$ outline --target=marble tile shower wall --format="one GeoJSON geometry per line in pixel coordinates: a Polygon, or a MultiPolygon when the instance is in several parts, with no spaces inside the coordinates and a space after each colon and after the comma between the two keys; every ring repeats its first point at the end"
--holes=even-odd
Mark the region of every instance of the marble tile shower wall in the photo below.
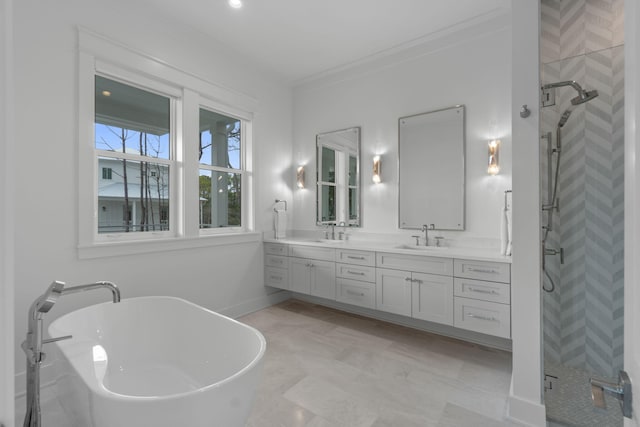
{"type": "MultiPolygon", "coordinates": [[[[554,216],[554,230],[549,237],[549,247],[565,249],[565,264],[560,266],[559,257],[547,257],[547,270],[557,285],[556,292],[544,295],[544,335],[545,361],[559,363],[602,375],[614,377],[622,366],[623,346],[623,168],[624,161],[623,120],[624,109],[623,0],[541,0],[541,43],[542,79],[544,83],[574,79],[589,90],[598,89],[599,97],[589,102],[572,108],[572,114],[562,131],[562,155],[559,188],[560,212],[554,216]]],[[[555,128],[562,112],[571,107],[570,99],[576,95],[570,88],[556,90],[556,106],[542,108],[542,135],[550,131],[555,145],[555,128]]],[[[546,202],[547,180],[546,140],[541,137],[541,191],[546,202]]]]}

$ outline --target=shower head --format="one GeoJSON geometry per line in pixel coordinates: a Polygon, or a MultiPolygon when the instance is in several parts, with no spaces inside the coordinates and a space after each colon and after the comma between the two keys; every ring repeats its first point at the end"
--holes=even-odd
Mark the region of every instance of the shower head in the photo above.
{"type": "Polygon", "coordinates": [[[579,91],[579,95],[571,99],[571,103],[574,105],[578,105],[589,101],[595,98],[599,95],[597,90],[587,91],[581,90],[583,91],[579,91]]]}
{"type": "Polygon", "coordinates": [[[570,109],[566,109],[568,110],[565,110],[560,119],[557,126],[558,128],[562,128],[566,123],[572,112],[570,109]]]}
{"type": "Polygon", "coordinates": [[[542,87],[543,90],[560,87],[567,86],[571,86],[578,92],[578,96],[571,99],[571,103],[574,105],[578,105],[589,101],[593,99],[598,96],[597,90],[585,91],[577,82],[573,81],[565,81],[561,82],[547,84],[542,87]]]}

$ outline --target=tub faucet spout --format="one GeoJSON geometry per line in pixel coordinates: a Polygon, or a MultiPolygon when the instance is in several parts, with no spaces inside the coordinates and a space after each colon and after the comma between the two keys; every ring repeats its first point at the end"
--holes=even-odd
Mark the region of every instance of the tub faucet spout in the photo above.
{"type": "Polygon", "coordinates": [[[113,302],[116,303],[120,302],[121,297],[119,288],[113,283],[108,281],[98,281],[98,282],[66,288],[62,289],[62,295],[76,293],[96,289],[103,288],[107,288],[112,292],[113,302]]]}
{"type": "Polygon", "coordinates": [[[114,303],[120,302],[120,292],[117,286],[111,282],[103,281],[66,288],[64,282],[54,281],[41,296],[31,304],[28,315],[28,328],[25,340],[21,346],[26,355],[27,367],[27,408],[23,427],[41,427],[40,398],[40,366],[46,355],[42,350],[44,344],[70,338],[72,336],[67,336],[48,339],[43,339],[43,322],[44,314],[48,313],[62,295],[70,294],[93,289],[108,288],[112,293],[114,303]]]}

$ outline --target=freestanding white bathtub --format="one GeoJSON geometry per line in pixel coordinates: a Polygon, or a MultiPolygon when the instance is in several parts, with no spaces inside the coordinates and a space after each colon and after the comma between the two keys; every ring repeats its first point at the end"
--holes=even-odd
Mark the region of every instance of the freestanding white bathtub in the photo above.
{"type": "Polygon", "coordinates": [[[266,343],[262,334],[253,328],[179,298],[167,297],[142,297],[95,305],[74,311],[52,322],[48,330],[51,337],[74,335],[71,339],[56,342],[60,354],[56,358],[57,377],[56,384],[58,397],[73,427],[177,427],[233,427],[245,425],[260,376],[266,343]]]}

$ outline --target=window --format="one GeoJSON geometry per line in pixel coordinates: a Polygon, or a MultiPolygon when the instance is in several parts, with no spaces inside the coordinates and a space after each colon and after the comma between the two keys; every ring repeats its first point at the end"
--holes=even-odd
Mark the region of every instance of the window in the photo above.
{"type": "Polygon", "coordinates": [[[79,255],[85,258],[234,243],[259,241],[261,234],[253,232],[251,137],[252,110],[257,107],[257,101],[239,92],[231,91],[159,61],[80,30],[79,75],[79,222],[79,255]]]}
{"type": "Polygon", "coordinates": [[[168,209],[171,203],[170,185],[173,163],[170,153],[171,129],[171,98],[101,76],[95,75],[95,119],[94,126],[95,150],[98,164],[102,169],[102,178],[113,182],[99,184],[96,197],[98,204],[107,208],[99,211],[97,233],[168,231],[170,222],[161,220],[161,212],[168,209]],[[110,214],[119,208],[125,212],[122,218],[110,214]],[[115,172],[116,180],[112,179],[115,172]]]}
{"type": "Polygon", "coordinates": [[[243,174],[242,145],[242,124],[241,120],[200,108],[199,117],[199,140],[198,144],[199,162],[199,196],[200,228],[237,227],[242,226],[242,178],[243,174]]]}

